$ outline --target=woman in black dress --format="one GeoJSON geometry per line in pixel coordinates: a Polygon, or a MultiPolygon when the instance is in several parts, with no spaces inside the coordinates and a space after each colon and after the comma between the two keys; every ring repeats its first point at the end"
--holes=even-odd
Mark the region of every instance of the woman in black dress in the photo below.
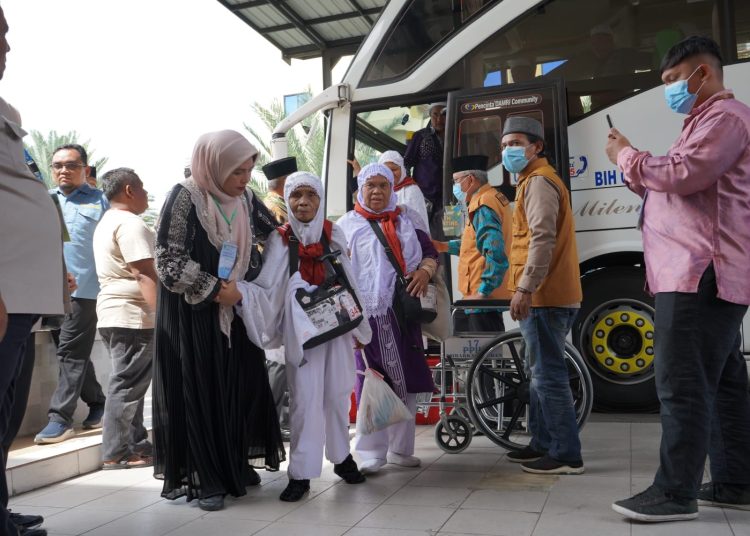
{"type": "Polygon", "coordinates": [[[261,479],[251,466],[276,470],[285,455],[262,350],[251,343],[241,320],[234,315],[233,305],[218,274],[220,254],[224,251],[231,273],[223,275],[226,280],[250,280],[251,253],[254,231],[270,232],[272,225],[270,218],[258,216],[258,203],[246,187],[258,151],[237,131],[221,131],[203,135],[196,143],[191,164],[192,176],[172,189],[162,210],[157,227],[156,262],[160,283],[156,321],[153,401],[156,477],[164,480],[162,496],[172,500],[185,495],[188,501],[197,498],[202,510],[222,509],[225,495],[244,496],[246,486],[258,484],[261,479]]]}

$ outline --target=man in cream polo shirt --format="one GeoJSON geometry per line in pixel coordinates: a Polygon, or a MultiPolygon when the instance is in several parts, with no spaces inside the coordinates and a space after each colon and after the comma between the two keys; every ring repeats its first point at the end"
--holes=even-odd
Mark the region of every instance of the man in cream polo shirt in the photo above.
{"type": "Polygon", "coordinates": [[[152,466],[152,451],[143,422],[144,397],[151,381],[157,280],[154,262],[154,233],[139,216],[148,208],[147,193],[141,180],[131,168],[119,168],[108,172],[101,178],[102,188],[112,207],[103,216],[94,234],[94,251],[97,273],[101,288],[97,301],[98,328],[112,360],[112,371],[104,413],[102,456],[104,470],[152,466]]]}

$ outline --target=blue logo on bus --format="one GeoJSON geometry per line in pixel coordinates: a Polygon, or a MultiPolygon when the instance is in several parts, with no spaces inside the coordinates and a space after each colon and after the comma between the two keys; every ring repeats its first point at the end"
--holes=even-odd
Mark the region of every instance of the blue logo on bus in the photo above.
{"type": "Polygon", "coordinates": [[[569,172],[570,178],[576,178],[584,175],[588,167],[588,160],[586,156],[573,156],[569,158],[569,172]]]}

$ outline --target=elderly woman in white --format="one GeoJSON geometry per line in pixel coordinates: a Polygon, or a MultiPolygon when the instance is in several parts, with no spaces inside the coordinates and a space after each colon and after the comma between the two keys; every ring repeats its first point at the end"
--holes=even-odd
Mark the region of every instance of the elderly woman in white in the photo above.
{"type": "Polygon", "coordinates": [[[325,219],[320,204],[324,194],[321,180],[309,173],[299,172],[288,176],[284,189],[284,200],[287,204],[289,221],[270,237],[266,244],[263,269],[257,279],[250,283],[238,282],[238,289],[242,299],[237,309],[246,327],[251,340],[267,348],[274,348],[283,343],[286,353],[290,403],[291,452],[288,470],[289,484],[280,496],[281,501],[297,502],[310,490],[310,479],[321,475],[323,453],[334,465],[334,472],[351,485],[365,481],[350,453],[348,426],[350,396],[355,384],[354,347],[367,344],[371,337],[370,325],[360,309],[347,310],[345,315],[337,310],[335,322],[346,323],[359,314],[361,321],[354,329],[311,348],[302,346],[313,337],[320,335],[302,310],[296,296],[298,290],[310,291],[335,277],[337,283],[347,283],[359,302],[356,279],[353,275],[348,257],[346,237],[337,225],[325,219]],[[294,274],[290,275],[290,248],[297,247],[296,255],[292,255],[291,263],[294,274]]]}
{"type": "MultiPolygon", "coordinates": [[[[397,273],[375,231],[375,225],[379,228],[409,282],[407,290],[414,295],[422,295],[437,268],[437,253],[429,237],[425,223],[410,207],[398,205],[397,196],[393,193],[394,176],[388,167],[378,164],[368,164],[358,174],[358,198],[354,210],[347,213],[337,222],[347,237],[353,268],[373,334],[372,341],[357,353],[357,369],[363,372],[365,363],[360,352],[364,353],[370,367],[381,373],[389,384],[414,415],[417,393],[433,392],[434,384],[425,357],[420,324],[399,320],[393,308],[393,302],[397,273]]],[[[419,466],[420,460],[414,456],[415,423],[413,419],[392,425],[383,430],[358,437],[355,448],[362,460],[361,471],[367,473],[374,473],[387,463],[410,467],[419,466]]],[[[359,402],[363,381],[358,377],[357,396],[359,402]]]]}

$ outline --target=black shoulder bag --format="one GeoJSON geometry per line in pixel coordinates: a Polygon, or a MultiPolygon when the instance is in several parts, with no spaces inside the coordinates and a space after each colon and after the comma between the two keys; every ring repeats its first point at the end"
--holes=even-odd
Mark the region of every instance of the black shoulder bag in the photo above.
{"type": "Polygon", "coordinates": [[[431,282],[427,294],[432,296],[432,308],[427,307],[426,301],[423,307],[423,300],[410,294],[407,289],[409,282],[406,278],[382,230],[376,221],[367,220],[378,239],[385,249],[386,254],[397,275],[393,298],[393,308],[397,318],[403,322],[420,323],[429,323],[435,320],[437,313],[435,306],[436,288],[431,282]]]}
{"type": "Polygon", "coordinates": [[[251,207],[250,222],[252,241],[248,271],[245,277],[245,281],[253,281],[258,277],[262,269],[263,261],[261,250],[270,234],[279,225],[262,202],[253,193],[253,200],[246,191],[245,196],[248,207],[251,207]]]}
{"type": "MultiPolygon", "coordinates": [[[[321,237],[324,253],[318,260],[329,265],[332,269],[332,273],[313,292],[308,292],[303,289],[298,289],[295,294],[295,298],[300,306],[312,323],[320,333],[303,344],[303,349],[310,349],[355,329],[363,319],[362,307],[350,284],[341,264],[337,258],[341,251],[331,251],[328,240],[324,231],[321,237]]],[[[289,239],[289,270],[290,278],[299,268],[299,253],[298,249],[299,241],[293,233],[289,239]]]]}

